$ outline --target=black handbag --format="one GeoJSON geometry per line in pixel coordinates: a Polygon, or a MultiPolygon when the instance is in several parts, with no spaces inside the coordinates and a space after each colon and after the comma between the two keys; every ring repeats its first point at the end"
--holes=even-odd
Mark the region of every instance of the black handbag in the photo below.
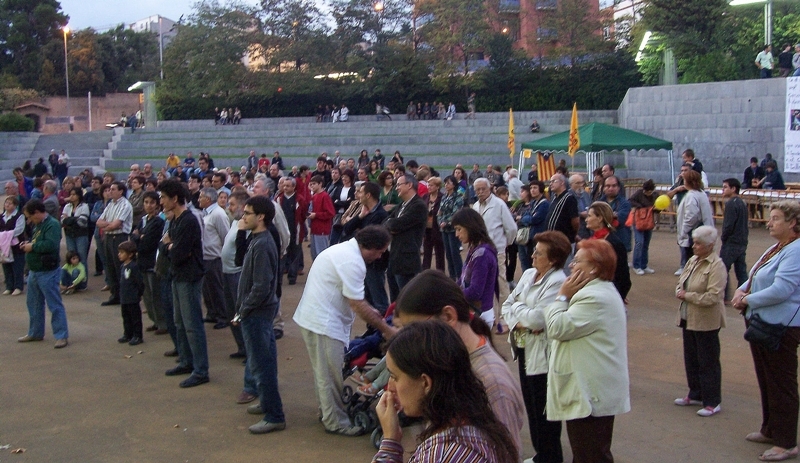
{"type": "Polygon", "coordinates": [[[747,321],[747,327],[744,335],[744,339],[751,343],[759,344],[767,349],[771,351],[778,351],[782,339],[788,328],[789,325],[797,314],[797,310],[792,318],[787,325],[769,323],[763,320],[758,313],[752,312],[750,317],[747,321]]]}

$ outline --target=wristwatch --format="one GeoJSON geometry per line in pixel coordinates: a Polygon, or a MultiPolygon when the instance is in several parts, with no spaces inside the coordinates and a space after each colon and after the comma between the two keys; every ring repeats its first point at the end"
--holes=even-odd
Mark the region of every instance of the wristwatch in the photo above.
{"type": "Polygon", "coordinates": [[[555,299],[556,301],[563,302],[568,302],[568,299],[566,295],[558,295],[555,299]]]}

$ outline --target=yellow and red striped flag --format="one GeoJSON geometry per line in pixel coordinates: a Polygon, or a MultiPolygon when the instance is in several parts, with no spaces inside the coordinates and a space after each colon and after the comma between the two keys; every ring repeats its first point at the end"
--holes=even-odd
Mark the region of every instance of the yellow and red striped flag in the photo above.
{"type": "Polygon", "coordinates": [[[508,146],[512,162],[514,157],[515,151],[515,142],[514,125],[514,121],[513,110],[511,107],[509,110],[509,118],[508,141],[508,146]]]}
{"type": "Polygon", "coordinates": [[[555,156],[551,153],[542,153],[540,150],[537,154],[537,168],[538,176],[539,180],[544,181],[549,181],[552,176],[556,173],[555,156]]]}
{"type": "Polygon", "coordinates": [[[577,103],[574,103],[572,114],[570,129],[568,149],[568,153],[572,158],[580,147],[580,138],[578,128],[579,128],[578,124],[577,103]]]}

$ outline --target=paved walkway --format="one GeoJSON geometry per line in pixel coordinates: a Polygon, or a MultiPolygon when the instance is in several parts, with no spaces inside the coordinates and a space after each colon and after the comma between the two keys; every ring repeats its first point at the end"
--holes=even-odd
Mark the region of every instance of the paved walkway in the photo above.
{"type": "MultiPolygon", "coordinates": [[[[0,462],[254,462],[367,462],[374,453],[367,437],[349,438],[325,434],[318,421],[308,357],[297,326],[289,320],[301,295],[305,276],[300,277],[298,286],[284,286],[283,309],[287,321],[285,337],[278,342],[280,383],[287,420],[287,431],[265,436],[251,436],[246,428],[258,420],[234,401],[242,386],[242,364],[227,357],[236,348],[229,331],[208,329],[211,383],[187,390],[178,388],[178,378],[164,376],[164,371],[174,366],[174,360],[161,354],[172,347],[167,337],[146,333],[144,345],[132,347],[115,342],[123,330],[118,307],[99,307],[108,294],[100,291],[101,278],[90,278],[89,291],[65,298],[70,328],[70,346],[63,350],[54,350],[49,320],[45,342],[20,344],[15,341],[27,331],[28,320],[24,297],[0,296],[0,445],[11,444],[9,449],[0,450],[0,462]],[[10,449],[25,448],[25,454],[10,455],[10,449]]],[[[617,462],[659,462],[663,461],[752,462],[767,446],[745,442],[744,435],[760,427],[760,402],[747,342],[742,339],[743,321],[734,310],[728,309],[728,328],[721,331],[723,380],[722,413],[710,418],[697,417],[695,407],[674,407],[673,399],[686,394],[680,331],[674,324],[678,303],[673,296],[678,255],[674,233],[655,232],[651,247],[651,267],[657,270],[656,275],[633,276],[628,325],[632,411],[616,420],[613,450],[617,462]]],[[[765,229],[752,230],[748,258],[750,265],[772,242],[765,229]]],[[[524,430],[525,458],[533,455],[526,426],[524,430]]],[[[566,432],[562,437],[567,462],[571,459],[566,432]]],[[[505,337],[498,336],[494,341],[505,348],[505,337]]],[[[353,333],[361,333],[364,324],[358,323],[353,333]]]]}

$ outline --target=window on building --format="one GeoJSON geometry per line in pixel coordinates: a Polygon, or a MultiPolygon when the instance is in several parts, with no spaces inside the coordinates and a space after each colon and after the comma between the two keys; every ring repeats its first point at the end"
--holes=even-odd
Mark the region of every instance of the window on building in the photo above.
{"type": "Polygon", "coordinates": [[[537,0],[536,3],[536,9],[539,10],[547,10],[556,9],[557,7],[557,0],[537,0]]]}

